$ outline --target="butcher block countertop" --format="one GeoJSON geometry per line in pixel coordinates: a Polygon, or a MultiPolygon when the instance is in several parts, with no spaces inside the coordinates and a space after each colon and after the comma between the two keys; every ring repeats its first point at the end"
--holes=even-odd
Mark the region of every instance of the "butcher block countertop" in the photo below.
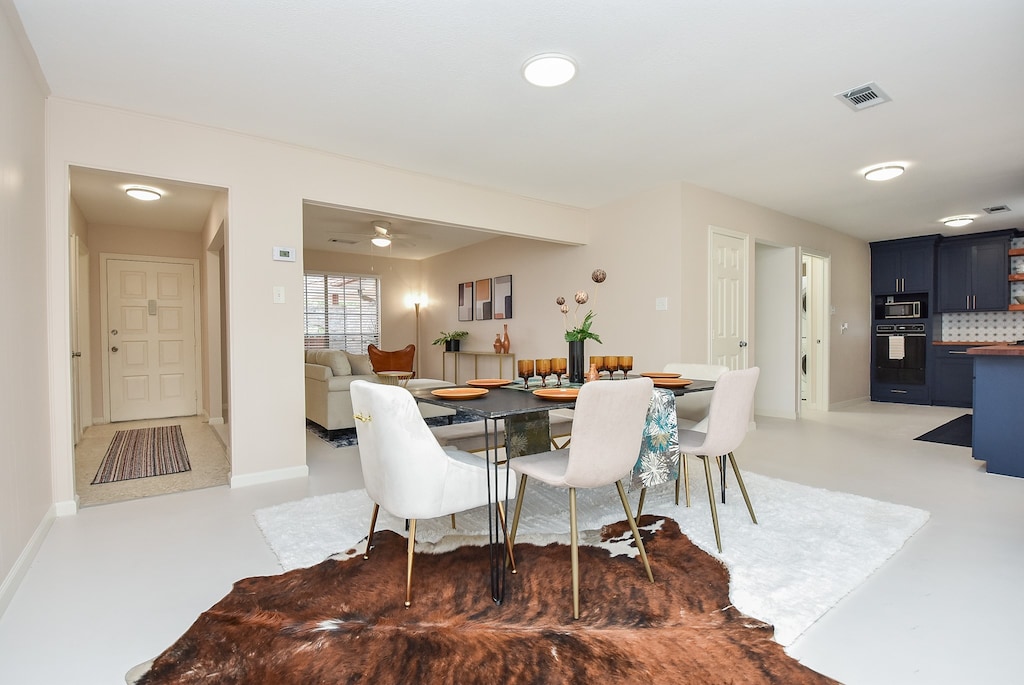
{"type": "Polygon", "coordinates": [[[967,354],[982,356],[1024,357],[1024,345],[996,344],[998,345],[990,345],[974,347],[967,350],[967,354]]]}

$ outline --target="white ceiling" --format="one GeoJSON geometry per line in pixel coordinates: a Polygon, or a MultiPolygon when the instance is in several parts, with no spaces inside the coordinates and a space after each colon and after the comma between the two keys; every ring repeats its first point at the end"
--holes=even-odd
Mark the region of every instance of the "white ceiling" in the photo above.
{"type": "Polygon", "coordinates": [[[367,3],[326,0],[179,0],[167,4],[130,0],[13,0],[53,94],[267,137],[392,166],[579,207],[593,207],[668,181],[687,181],[871,240],[949,231],[936,221],[951,214],[980,214],[969,232],[1024,226],[1024,2],[1017,0],[833,0],[827,2],[727,0],[520,0],[508,3],[398,0],[367,3]],[[578,78],[562,88],[541,89],[525,84],[518,71],[528,56],[547,51],[564,51],[579,62],[578,78]],[[833,95],[873,80],[893,101],[855,113],[833,95]],[[886,184],[865,182],[858,173],[866,166],[891,160],[907,163],[907,174],[886,184]],[[1005,204],[1013,209],[1007,214],[986,216],[981,208],[1005,204]]]}

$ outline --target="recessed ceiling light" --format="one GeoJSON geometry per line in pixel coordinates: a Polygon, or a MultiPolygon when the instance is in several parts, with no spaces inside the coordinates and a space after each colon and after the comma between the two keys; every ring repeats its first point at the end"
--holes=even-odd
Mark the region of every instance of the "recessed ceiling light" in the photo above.
{"type": "Polygon", "coordinates": [[[522,71],[525,79],[531,84],[542,87],[552,87],[565,84],[573,78],[577,68],[575,62],[567,56],[556,53],[543,53],[530,58],[524,63],[522,71]]]}
{"type": "Polygon", "coordinates": [[[974,218],[971,216],[958,216],[942,219],[940,220],[946,227],[957,228],[965,226],[973,222],[974,218]]]}
{"type": "Polygon", "coordinates": [[[140,186],[130,186],[125,189],[127,195],[135,199],[143,201],[153,201],[161,199],[162,195],[158,190],[151,188],[140,186]]]}
{"type": "Polygon", "coordinates": [[[904,166],[896,164],[884,164],[869,169],[864,172],[865,179],[873,181],[883,181],[892,179],[903,174],[905,170],[904,166]]]}

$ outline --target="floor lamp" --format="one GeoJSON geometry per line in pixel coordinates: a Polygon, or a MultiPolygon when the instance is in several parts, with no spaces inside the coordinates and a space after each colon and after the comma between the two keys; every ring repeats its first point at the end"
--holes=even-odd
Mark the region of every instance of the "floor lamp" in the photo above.
{"type": "Polygon", "coordinates": [[[415,343],[416,347],[415,362],[415,375],[418,379],[420,376],[419,368],[420,348],[420,300],[414,301],[415,317],[415,343]]]}

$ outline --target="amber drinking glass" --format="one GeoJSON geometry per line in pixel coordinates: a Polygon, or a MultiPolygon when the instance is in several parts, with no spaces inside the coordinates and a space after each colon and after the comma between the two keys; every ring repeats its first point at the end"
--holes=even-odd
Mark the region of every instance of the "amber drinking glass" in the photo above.
{"type": "Polygon", "coordinates": [[[553,358],[550,360],[552,372],[556,375],[556,386],[561,388],[561,376],[566,374],[567,370],[567,358],[553,358]]]}
{"type": "Polygon", "coordinates": [[[609,373],[609,379],[614,380],[614,375],[618,368],[618,356],[607,356],[604,358],[605,362],[605,368],[609,373]]]}
{"type": "Polygon", "coordinates": [[[618,369],[623,372],[623,380],[628,376],[628,372],[633,369],[633,360],[632,356],[619,356],[618,361],[618,369]]]}
{"type": "Polygon", "coordinates": [[[604,370],[604,362],[605,358],[602,356],[590,356],[589,361],[590,365],[595,367],[598,373],[598,378],[600,377],[600,373],[604,370]]]}
{"type": "Polygon", "coordinates": [[[524,381],[524,388],[528,387],[529,380],[534,374],[534,360],[518,360],[518,374],[524,381]]]}
{"type": "Polygon", "coordinates": [[[542,387],[546,387],[546,377],[550,375],[552,371],[550,359],[537,359],[535,363],[536,373],[541,379],[542,383],[542,387]]]}

